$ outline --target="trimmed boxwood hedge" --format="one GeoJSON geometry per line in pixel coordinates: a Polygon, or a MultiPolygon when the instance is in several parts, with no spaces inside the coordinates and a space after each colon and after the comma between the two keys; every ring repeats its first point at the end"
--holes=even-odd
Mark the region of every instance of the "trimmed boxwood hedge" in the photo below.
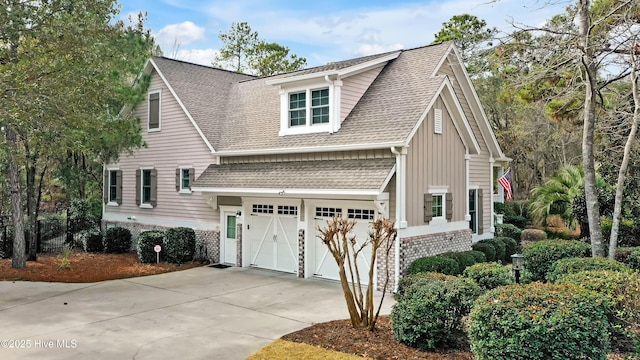
{"type": "Polygon", "coordinates": [[[481,291],[472,280],[451,276],[434,275],[436,276],[422,276],[419,281],[414,281],[409,288],[404,287],[404,293],[396,302],[391,313],[391,317],[394,336],[400,342],[422,350],[431,350],[437,348],[445,348],[455,344],[459,337],[464,334],[462,318],[468,314],[474,301],[481,291]]]}
{"type": "Polygon", "coordinates": [[[138,258],[142,263],[156,263],[158,255],[156,253],[154,249],[156,244],[161,246],[160,259],[163,260],[166,258],[166,249],[164,243],[164,232],[159,230],[152,230],[143,232],[138,236],[136,249],[138,258]]]}
{"type": "Polygon", "coordinates": [[[615,260],[604,258],[581,257],[577,258],[567,258],[561,259],[553,263],[549,271],[546,276],[547,281],[554,282],[562,276],[583,271],[592,270],[601,270],[620,271],[622,272],[630,270],[628,266],[615,260]]]}
{"type": "Polygon", "coordinates": [[[481,263],[475,264],[465,269],[463,273],[464,277],[474,280],[483,291],[489,290],[501,286],[513,284],[514,280],[510,269],[496,262],[492,262],[488,263],[481,263]]]}
{"type": "Polygon", "coordinates": [[[530,275],[532,281],[544,281],[546,276],[554,262],[563,258],[580,257],[586,257],[590,255],[591,249],[591,245],[575,240],[542,240],[530,243],[523,246],[524,265],[530,275]]]}
{"type": "Polygon", "coordinates": [[[131,240],[132,238],[130,230],[122,227],[113,227],[106,230],[104,238],[104,249],[106,253],[125,253],[131,250],[132,241],[131,240]]]}
{"type": "Polygon", "coordinates": [[[505,245],[505,254],[504,258],[503,263],[510,263],[511,261],[511,255],[515,254],[519,251],[519,247],[517,242],[515,239],[508,237],[497,237],[494,239],[498,239],[502,241],[505,245]]]}
{"type": "Polygon", "coordinates": [[[477,299],[469,316],[468,333],[472,350],[477,359],[484,360],[539,359],[581,359],[606,360],[609,347],[609,336],[608,307],[606,299],[595,292],[573,285],[562,285],[534,283],[526,285],[513,285],[497,288],[489,291],[477,299]]]}
{"type": "Polygon", "coordinates": [[[98,253],[104,252],[103,234],[98,229],[94,229],[85,231],[86,237],[85,249],[87,252],[98,253]]]}
{"type": "Polygon", "coordinates": [[[422,272],[437,272],[450,275],[455,275],[459,274],[459,265],[457,261],[453,259],[443,256],[436,255],[438,256],[431,256],[427,257],[419,258],[412,262],[408,269],[408,274],[414,274],[422,272]]]}
{"type": "Polygon", "coordinates": [[[471,251],[466,251],[474,257],[476,263],[488,262],[487,261],[486,255],[483,252],[475,250],[469,250],[471,251]]]}
{"type": "Polygon", "coordinates": [[[472,245],[472,250],[483,252],[486,258],[486,261],[491,262],[496,261],[496,251],[495,247],[491,244],[480,242],[479,242],[472,245]]]}
{"type": "Polygon", "coordinates": [[[196,245],[196,239],[195,232],[192,228],[182,227],[168,229],[165,233],[165,244],[167,260],[168,262],[180,264],[194,260],[196,245]]]}
{"type": "Polygon", "coordinates": [[[493,238],[491,239],[486,239],[478,241],[481,243],[486,243],[492,245],[495,249],[495,261],[499,262],[503,262],[505,257],[506,251],[506,247],[505,243],[500,239],[502,238],[493,238]]]}
{"type": "Polygon", "coordinates": [[[466,252],[450,252],[441,255],[456,260],[459,266],[459,269],[457,274],[461,274],[467,267],[472,265],[476,263],[475,257],[471,253],[464,251],[466,252]]]}
{"type": "Polygon", "coordinates": [[[512,224],[506,223],[508,224],[496,224],[495,227],[496,231],[495,235],[499,237],[509,237],[515,239],[520,245],[521,236],[522,232],[519,228],[512,224]]]}

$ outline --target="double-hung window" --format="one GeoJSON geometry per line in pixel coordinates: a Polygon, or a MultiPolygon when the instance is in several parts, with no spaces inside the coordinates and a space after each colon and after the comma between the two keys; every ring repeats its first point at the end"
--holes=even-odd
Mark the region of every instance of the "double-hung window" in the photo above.
{"type": "Polygon", "coordinates": [[[440,218],[444,216],[444,200],[443,202],[444,195],[442,194],[433,194],[432,197],[432,214],[433,218],[440,218]]]}
{"type": "Polygon", "coordinates": [[[149,169],[146,169],[142,170],[142,185],[141,192],[142,196],[141,200],[141,204],[146,204],[151,205],[151,192],[152,188],[151,183],[151,170],[149,169]]]}
{"type": "Polygon", "coordinates": [[[329,98],[329,88],[321,88],[323,89],[308,90],[297,92],[289,93],[288,123],[289,127],[294,127],[311,126],[321,124],[328,124],[330,119],[329,98]],[[311,101],[307,101],[310,97],[311,101]],[[310,117],[310,121],[306,120],[310,117]]]}
{"type": "Polygon", "coordinates": [[[184,166],[182,167],[176,168],[176,181],[175,185],[178,192],[183,193],[191,193],[191,186],[194,180],[194,168],[190,166],[184,166]]]}
{"type": "Polygon", "coordinates": [[[112,206],[117,206],[121,204],[122,200],[122,171],[118,169],[109,169],[105,172],[104,181],[104,187],[105,191],[104,196],[104,201],[107,205],[112,206]]]}
{"type": "Polygon", "coordinates": [[[157,206],[157,170],[151,167],[147,168],[143,168],[136,170],[136,204],[143,208],[151,208],[157,206]]]}

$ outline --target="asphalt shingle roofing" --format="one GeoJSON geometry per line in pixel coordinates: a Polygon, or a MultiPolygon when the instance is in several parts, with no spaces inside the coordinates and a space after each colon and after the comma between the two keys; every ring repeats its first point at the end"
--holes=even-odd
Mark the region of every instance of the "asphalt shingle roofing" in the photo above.
{"type": "Polygon", "coordinates": [[[267,78],[256,78],[251,76],[163,58],[153,58],[156,64],[208,140],[216,151],[235,151],[273,149],[285,149],[347,145],[361,145],[402,142],[406,140],[422,114],[444,80],[443,76],[431,76],[450,48],[450,44],[446,43],[401,51],[398,57],[388,63],[343,122],[339,131],[333,134],[325,133],[279,136],[280,124],[280,99],[278,87],[267,84],[265,80],[324,71],[343,69],[390,54],[382,54],[328,64],[323,66],[267,78]]]}
{"type": "Polygon", "coordinates": [[[385,159],[307,161],[299,162],[255,163],[210,165],[193,184],[194,188],[234,189],[238,188],[249,189],[299,189],[364,190],[379,191],[392,170],[395,163],[395,158],[383,158],[385,159]]]}

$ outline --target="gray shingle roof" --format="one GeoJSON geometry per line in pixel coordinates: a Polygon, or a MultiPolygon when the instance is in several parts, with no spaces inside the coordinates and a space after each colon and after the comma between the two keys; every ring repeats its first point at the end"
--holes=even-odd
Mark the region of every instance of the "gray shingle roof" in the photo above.
{"type": "MultiPolygon", "coordinates": [[[[450,44],[445,43],[402,51],[396,59],[390,61],[343,122],[340,130],[334,134],[325,133],[279,136],[280,122],[280,103],[279,88],[266,84],[266,79],[160,58],[156,61],[158,66],[216,151],[235,151],[347,145],[363,145],[405,141],[444,79],[430,76],[448,51],[450,44]]],[[[268,78],[269,79],[346,68],[390,54],[386,53],[334,63],[323,66],[268,78]]]]}
{"type": "Polygon", "coordinates": [[[299,162],[254,163],[236,164],[210,165],[193,184],[192,189],[205,188],[225,189],[232,188],[267,189],[299,189],[340,190],[381,190],[395,163],[395,158],[385,158],[383,159],[307,161],[299,162]]]}

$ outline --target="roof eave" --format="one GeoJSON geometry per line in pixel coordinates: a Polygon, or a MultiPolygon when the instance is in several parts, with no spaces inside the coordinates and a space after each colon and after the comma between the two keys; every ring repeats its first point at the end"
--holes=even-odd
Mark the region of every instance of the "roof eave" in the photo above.
{"type": "Polygon", "coordinates": [[[326,152],[345,151],[368,150],[385,149],[393,147],[407,146],[407,143],[403,141],[396,141],[396,142],[360,144],[342,145],[327,146],[280,148],[259,149],[251,150],[236,150],[211,152],[215,155],[223,157],[245,156],[264,155],[275,155],[282,154],[303,153],[326,152]]]}

